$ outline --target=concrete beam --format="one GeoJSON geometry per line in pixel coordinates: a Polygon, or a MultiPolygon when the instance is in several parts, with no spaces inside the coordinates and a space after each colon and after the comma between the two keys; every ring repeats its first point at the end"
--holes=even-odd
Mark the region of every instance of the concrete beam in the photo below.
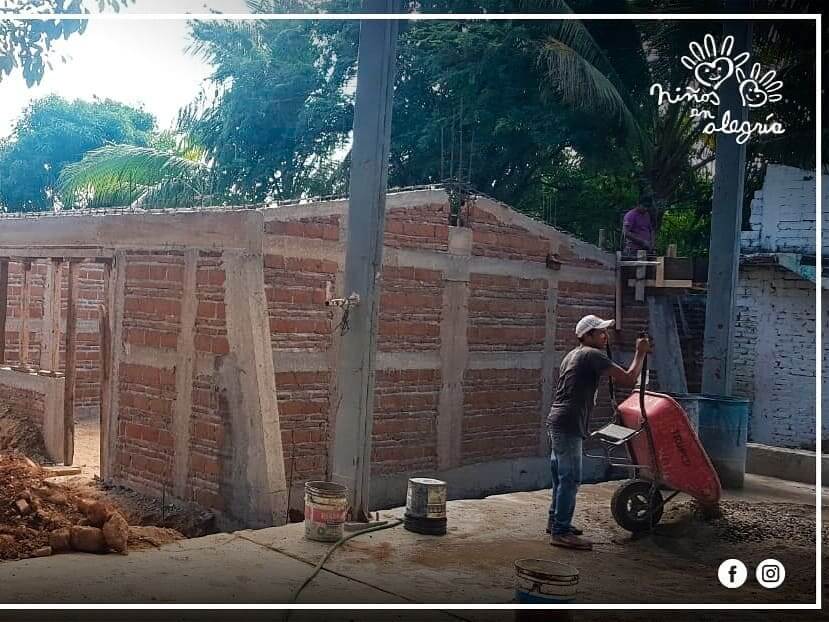
{"type": "Polygon", "coordinates": [[[31,256],[72,256],[88,256],[92,250],[111,255],[113,249],[188,248],[232,248],[261,253],[261,239],[264,222],[262,213],[255,210],[202,211],[104,215],[53,215],[34,218],[4,218],[0,227],[0,255],[31,256]],[[70,255],[69,252],[81,252],[81,255],[70,255]]]}

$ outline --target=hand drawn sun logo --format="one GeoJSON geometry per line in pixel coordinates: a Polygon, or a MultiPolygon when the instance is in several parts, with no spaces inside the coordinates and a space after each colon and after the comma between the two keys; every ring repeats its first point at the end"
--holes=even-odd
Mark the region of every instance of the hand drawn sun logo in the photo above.
{"type": "Polygon", "coordinates": [[[733,77],[738,83],[738,90],[744,108],[755,109],[767,104],[781,101],[783,82],[777,79],[777,72],[772,69],[765,72],[759,63],[754,63],[747,74],[744,66],[749,62],[750,54],[745,52],[732,56],[735,41],[733,36],[726,36],[719,47],[713,35],[705,34],[702,44],[693,41],[689,45],[690,54],[680,57],[681,64],[693,72],[694,82],[684,88],[667,89],[657,82],[651,86],[650,95],[657,95],[659,104],[675,104],[685,102],[693,105],[690,111],[690,116],[708,121],[702,131],[708,134],[719,132],[727,134],[737,134],[737,142],[743,144],[754,134],[783,134],[785,130],[779,122],[773,120],[774,113],[768,114],[763,122],[734,119],[730,110],[724,110],[719,118],[704,106],[720,106],[720,97],[717,91],[724,83],[733,77]]]}

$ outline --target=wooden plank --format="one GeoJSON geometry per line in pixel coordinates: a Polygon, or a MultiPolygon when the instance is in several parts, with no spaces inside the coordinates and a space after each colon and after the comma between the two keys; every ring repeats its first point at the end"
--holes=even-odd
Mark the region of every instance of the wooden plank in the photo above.
{"type": "MultiPolygon", "coordinates": [[[[635,300],[641,302],[645,300],[645,285],[646,269],[643,265],[636,269],[635,300]]],[[[647,258],[647,253],[644,249],[637,251],[637,261],[645,261],[647,258]]]]}
{"type": "Polygon", "coordinates": [[[622,314],[623,304],[624,286],[621,262],[622,264],[621,258],[622,254],[621,251],[616,251],[616,258],[617,263],[616,272],[615,310],[615,326],[617,330],[621,330],[622,326],[622,314]]]}
{"type": "Polygon", "coordinates": [[[76,324],[77,286],[78,262],[70,261],[68,265],[68,283],[66,329],[65,378],[64,411],[65,450],[64,454],[65,463],[68,467],[73,464],[74,444],[74,415],[76,368],[76,354],[77,328],[76,324]]]}
{"type": "Polygon", "coordinates": [[[19,310],[20,317],[19,332],[19,351],[18,356],[20,369],[25,370],[29,370],[29,337],[30,339],[29,319],[31,299],[31,269],[32,265],[30,261],[23,262],[23,272],[21,294],[19,310]]]}
{"type": "Polygon", "coordinates": [[[58,477],[80,475],[82,471],[81,467],[65,466],[44,466],[43,469],[47,477],[58,477]]]}
{"type": "Polygon", "coordinates": [[[47,267],[46,285],[44,293],[44,308],[41,338],[41,358],[40,365],[43,370],[55,371],[59,370],[59,358],[61,330],[60,328],[61,308],[62,261],[54,258],[47,267]]]}
{"type": "Polygon", "coordinates": [[[2,259],[0,262],[0,365],[5,365],[6,335],[7,308],[8,300],[8,260],[2,259]]]}
{"type": "Polygon", "coordinates": [[[99,319],[100,351],[101,355],[100,366],[100,441],[99,465],[105,465],[108,458],[109,427],[111,403],[111,393],[112,337],[112,317],[110,300],[111,296],[111,263],[104,263],[103,268],[103,282],[104,286],[103,301],[99,308],[99,319]]]}
{"type": "Polygon", "coordinates": [[[664,257],[660,257],[657,264],[656,271],[656,276],[655,280],[656,284],[656,287],[664,287],[665,277],[665,272],[664,257]]]}

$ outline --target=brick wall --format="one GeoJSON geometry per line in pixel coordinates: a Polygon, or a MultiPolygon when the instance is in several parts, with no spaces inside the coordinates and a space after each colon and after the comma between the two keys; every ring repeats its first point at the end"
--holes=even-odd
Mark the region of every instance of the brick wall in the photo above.
{"type": "Polygon", "coordinates": [[[470,227],[473,232],[473,254],[483,256],[524,261],[530,261],[544,263],[550,251],[550,243],[549,239],[537,234],[533,234],[523,227],[505,223],[498,219],[496,215],[475,205],[470,211],[470,227]]]}
{"type": "MultiPolygon", "coordinates": [[[[754,267],[742,266],[738,285],[737,320],[735,339],[735,394],[749,398],[753,401],[749,433],[749,441],[785,447],[815,449],[815,285],[786,270],[775,267],[754,267]]],[[[823,436],[827,437],[828,426],[824,423],[823,436]]],[[[823,292],[824,305],[828,296],[823,292]]]]}
{"type": "MultiPolygon", "coordinates": [[[[449,203],[440,192],[390,194],[385,226],[385,259],[380,296],[372,446],[372,472],[380,477],[436,473],[442,468],[542,456],[543,360],[572,348],[571,334],[576,321],[585,313],[614,314],[614,283],[611,258],[563,234],[481,199],[468,211],[467,227],[449,227],[449,203]],[[441,415],[441,396],[455,389],[443,378],[446,338],[447,306],[460,306],[465,328],[463,373],[459,375],[457,413],[441,415]],[[458,416],[457,441],[440,437],[440,416],[458,416]],[[548,269],[545,258],[556,251],[565,262],[560,271],[548,269]],[[559,292],[552,318],[546,315],[551,281],[559,292]],[[590,284],[568,276],[571,265],[592,278],[590,284]],[[466,296],[461,302],[447,299],[447,283],[453,283],[452,295],[466,296]],[[444,454],[455,441],[459,455],[447,458],[444,454]],[[464,230],[471,234],[468,247],[458,241],[464,230]],[[458,268],[457,254],[466,255],[458,268]]],[[[329,477],[336,404],[332,404],[340,311],[323,306],[326,283],[337,296],[345,295],[343,284],[347,206],[344,201],[266,210],[265,222],[265,275],[286,470],[290,486],[297,492],[305,480],[329,477]]],[[[633,307],[626,330],[621,333],[623,347],[633,349],[630,335],[647,325],[646,307],[633,307]]],[[[301,495],[296,494],[291,505],[301,507],[301,495]]],[[[605,397],[600,418],[609,414],[605,397]]]]}
{"type": "Polygon", "coordinates": [[[541,369],[467,369],[464,379],[464,399],[462,453],[462,463],[467,464],[502,459],[539,455],[540,433],[541,369]]]}
{"type": "Polygon", "coordinates": [[[378,350],[383,351],[414,351],[437,350],[440,346],[440,330],[442,299],[442,277],[440,271],[408,267],[397,267],[385,266],[383,270],[378,330],[378,350]]]}
{"type": "Polygon", "coordinates": [[[290,485],[311,480],[326,480],[328,476],[329,427],[328,422],[330,406],[329,393],[331,374],[327,371],[303,371],[277,372],[275,376],[284,454],[286,475],[290,485]]]}
{"type": "Polygon", "coordinates": [[[544,346],[546,315],[547,280],[472,273],[470,282],[468,343],[470,351],[541,351],[544,346]]]}
{"type": "Polygon", "coordinates": [[[117,456],[113,475],[127,484],[159,492],[172,490],[172,468],[174,457],[174,445],[172,429],[173,406],[176,396],[175,369],[135,364],[122,364],[119,371],[119,424],[116,443],[117,456]]]}
{"type": "Polygon", "coordinates": [[[439,392],[441,384],[440,370],[383,370],[376,373],[374,416],[374,426],[372,432],[372,472],[378,474],[421,471],[437,468],[437,448],[436,425],[439,392]]]}
{"type": "MultiPolygon", "coordinates": [[[[78,266],[76,353],[75,416],[96,415],[100,405],[100,346],[98,326],[99,318],[99,305],[103,303],[104,290],[103,269],[99,264],[83,263],[78,266]]],[[[38,260],[33,262],[30,274],[29,341],[28,364],[35,369],[40,368],[44,345],[42,337],[45,305],[47,260],[38,260]]],[[[19,349],[23,263],[11,261],[9,265],[9,280],[7,304],[6,348],[6,364],[18,365],[21,359],[19,349]]],[[[61,332],[59,344],[59,369],[49,371],[65,371],[65,337],[68,288],[68,270],[64,266],[61,285],[61,332]]]]}

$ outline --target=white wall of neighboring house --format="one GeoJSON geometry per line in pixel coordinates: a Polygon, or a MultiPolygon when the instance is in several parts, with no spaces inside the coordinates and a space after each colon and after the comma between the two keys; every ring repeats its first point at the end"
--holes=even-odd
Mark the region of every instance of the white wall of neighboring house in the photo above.
{"type": "MultiPolygon", "coordinates": [[[[735,394],[750,398],[753,402],[749,438],[753,442],[785,447],[815,449],[816,400],[815,347],[816,286],[813,281],[791,270],[773,265],[749,265],[743,260],[739,274],[735,344],[735,394]]],[[[786,166],[769,165],[762,190],[752,199],[751,232],[743,232],[742,249],[743,256],[764,253],[783,253],[797,255],[814,255],[816,246],[815,209],[816,187],[814,173],[786,166]]],[[[824,313],[823,321],[824,331],[829,324],[829,292],[821,290],[824,313]]],[[[823,197],[824,223],[827,215],[829,177],[823,176],[823,197]]],[[[823,410],[829,413],[829,384],[823,378],[823,410]]],[[[829,424],[823,423],[822,438],[829,438],[829,424]]],[[[822,355],[824,365],[829,359],[825,339],[822,355]]],[[[823,255],[827,254],[827,237],[823,234],[823,255]]]]}
{"type": "MultiPolygon", "coordinates": [[[[815,254],[816,230],[815,224],[816,208],[815,172],[782,165],[768,165],[762,189],[756,192],[751,204],[751,231],[742,232],[742,253],[771,252],[785,252],[807,254],[815,254]]],[[[823,175],[822,193],[822,214],[824,224],[829,220],[829,190],[827,186],[828,175],[823,175]]],[[[829,232],[825,226],[823,232],[823,255],[829,254],[829,232]]]]}

